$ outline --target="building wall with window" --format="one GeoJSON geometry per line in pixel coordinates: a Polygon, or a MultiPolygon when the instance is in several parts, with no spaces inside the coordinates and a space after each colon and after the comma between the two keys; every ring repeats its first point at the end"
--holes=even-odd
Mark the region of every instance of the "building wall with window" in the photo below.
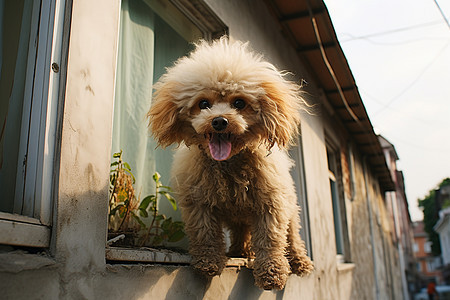
{"type": "Polygon", "coordinates": [[[434,229],[439,235],[440,240],[441,244],[443,263],[445,265],[449,265],[450,263],[450,221],[449,223],[450,217],[450,208],[446,208],[442,209],[439,213],[439,217],[440,217],[434,229]]]}
{"type": "MultiPolygon", "coordinates": [[[[442,255],[442,266],[443,264],[442,273],[443,279],[446,284],[450,283],[450,208],[448,207],[443,209],[439,213],[439,219],[437,223],[434,228],[439,235],[441,245],[442,255]]],[[[449,188],[447,185],[447,189],[449,188]]]]}
{"type": "Polygon", "coordinates": [[[43,69],[34,63],[34,78],[40,80],[44,92],[30,98],[39,100],[47,109],[40,109],[40,133],[36,137],[43,146],[28,153],[36,154],[36,175],[28,178],[35,184],[30,188],[36,213],[26,213],[1,205],[0,287],[6,299],[136,299],[342,299],[399,299],[403,298],[397,248],[393,244],[393,226],[388,214],[383,186],[374,168],[327,98],[311,70],[315,62],[303,60],[279,28],[269,4],[246,1],[195,1],[198,5],[190,8],[185,5],[190,1],[155,1],[151,0],[47,1],[23,1],[32,10],[34,4],[36,21],[51,19],[50,23],[31,28],[51,28],[39,34],[50,46],[42,56],[43,69]],[[303,235],[315,265],[315,272],[303,278],[291,275],[283,291],[263,291],[254,286],[251,268],[243,267],[245,262],[230,263],[221,276],[208,279],[197,274],[187,265],[188,259],[152,252],[151,257],[142,258],[142,251],[128,251],[106,247],[109,179],[111,155],[126,146],[125,153],[133,153],[126,160],[136,160],[131,167],[145,166],[141,178],[149,175],[144,170],[159,171],[168,177],[171,152],[158,151],[147,137],[145,121],[137,112],[146,112],[151,100],[151,85],[163,71],[165,66],[190,49],[189,42],[200,36],[210,38],[228,32],[230,39],[249,41],[252,47],[281,69],[292,71],[295,80],[305,79],[308,101],[316,106],[315,114],[302,114],[300,143],[290,152],[297,164],[294,175],[303,207],[303,235]],[[184,23],[182,14],[198,22],[184,23]],[[127,117],[131,107],[136,120],[127,117]]]}
{"type": "Polygon", "coordinates": [[[403,172],[397,169],[397,162],[399,158],[394,146],[388,140],[381,136],[378,136],[385,155],[387,163],[391,172],[392,177],[395,183],[395,191],[386,193],[386,201],[389,214],[394,227],[394,231],[392,231],[394,243],[397,246],[401,271],[403,292],[411,298],[414,291],[414,287],[417,282],[418,276],[416,265],[417,263],[414,256],[413,243],[413,227],[408,208],[408,203],[406,197],[404,182],[403,172]]]}
{"type": "Polygon", "coordinates": [[[425,231],[423,221],[417,221],[413,223],[414,237],[414,254],[417,261],[417,269],[420,275],[421,279],[422,286],[424,286],[431,280],[433,280],[438,283],[438,284],[442,282],[442,273],[440,269],[442,265],[441,258],[440,256],[436,257],[432,255],[431,243],[428,239],[428,235],[425,231]]]}

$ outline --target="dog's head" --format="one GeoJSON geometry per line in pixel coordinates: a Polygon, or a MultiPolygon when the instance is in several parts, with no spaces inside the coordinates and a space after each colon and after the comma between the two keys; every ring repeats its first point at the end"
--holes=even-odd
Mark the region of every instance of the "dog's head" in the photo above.
{"type": "Polygon", "coordinates": [[[287,147],[298,132],[301,111],[305,103],[300,96],[300,86],[284,78],[285,74],[281,73],[271,64],[263,60],[262,56],[249,52],[247,44],[239,42],[229,43],[226,37],[211,43],[203,41],[196,45],[196,49],[187,56],[179,59],[155,85],[155,89],[152,106],[148,114],[151,131],[162,147],[183,142],[188,146],[196,144],[212,158],[219,161],[226,160],[237,154],[244,149],[253,149],[264,144],[269,150],[276,144],[280,147],[287,147]]]}

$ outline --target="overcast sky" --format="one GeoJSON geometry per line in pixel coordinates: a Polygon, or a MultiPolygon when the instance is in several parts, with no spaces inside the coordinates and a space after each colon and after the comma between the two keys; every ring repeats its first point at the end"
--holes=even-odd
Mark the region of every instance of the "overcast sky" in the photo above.
{"type": "MultiPolygon", "coordinates": [[[[404,174],[410,213],[413,220],[423,219],[423,214],[417,207],[417,199],[424,197],[445,178],[450,176],[450,28],[446,23],[434,0],[325,0],[337,35],[356,81],[365,106],[376,133],[380,134],[393,143],[399,156],[398,167],[404,174]]],[[[450,20],[450,0],[437,0],[446,18],[450,20]]]]}

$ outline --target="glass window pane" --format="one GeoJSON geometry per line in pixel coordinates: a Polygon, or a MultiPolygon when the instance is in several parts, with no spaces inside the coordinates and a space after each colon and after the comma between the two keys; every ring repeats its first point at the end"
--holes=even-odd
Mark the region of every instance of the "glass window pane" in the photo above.
{"type": "MultiPolygon", "coordinates": [[[[158,2],[148,0],[140,1],[123,0],[122,2],[115,98],[112,145],[113,153],[123,151],[123,160],[129,164],[136,181],[134,185],[137,205],[147,196],[155,193],[155,184],[151,176],[157,171],[162,176],[161,180],[164,185],[170,185],[170,172],[173,153],[172,148],[163,149],[157,148],[157,144],[151,136],[148,130],[148,121],[146,116],[151,105],[152,91],[152,86],[165,72],[165,68],[170,67],[178,58],[187,54],[192,48],[189,38],[197,33],[183,35],[188,27],[181,32],[168,23],[170,16],[162,16],[158,13],[166,14],[169,12],[154,4],[158,2]]],[[[181,220],[180,210],[174,211],[170,203],[162,196],[159,205],[159,213],[170,216],[177,220],[181,220]]]]}
{"type": "Polygon", "coordinates": [[[336,240],[336,244],[337,254],[344,254],[343,249],[343,244],[342,229],[340,212],[338,198],[338,194],[337,189],[336,182],[332,180],[330,180],[330,187],[331,191],[333,208],[334,224],[336,240]]]}
{"type": "Polygon", "coordinates": [[[0,1],[0,112],[0,196],[0,211],[7,212],[13,212],[15,192],[16,178],[22,117],[22,113],[25,88],[28,52],[30,36],[31,18],[33,1],[20,0],[22,1],[0,1]]]}
{"type": "Polygon", "coordinates": [[[334,225],[335,233],[336,247],[337,254],[344,254],[344,240],[342,220],[340,205],[339,191],[337,179],[337,164],[336,159],[337,155],[333,150],[327,147],[327,158],[329,169],[329,175],[330,189],[332,200],[333,213],[334,225]]]}
{"type": "Polygon", "coordinates": [[[306,184],[302,146],[302,140],[300,135],[297,142],[297,146],[292,148],[289,152],[290,156],[294,159],[296,165],[292,168],[291,172],[296,188],[298,200],[301,210],[300,214],[301,224],[300,234],[305,244],[306,250],[307,248],[307,253],[310,258],[313,258],[311,243],[309,221],[308,203],[307,199],[306,184]]]}

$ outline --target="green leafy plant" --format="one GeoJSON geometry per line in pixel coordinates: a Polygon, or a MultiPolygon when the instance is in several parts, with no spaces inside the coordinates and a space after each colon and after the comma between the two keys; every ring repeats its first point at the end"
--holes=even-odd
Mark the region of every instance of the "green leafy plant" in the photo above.
{"type": "MultiPolygon", "coordinates": [[[[439,210],[448,206],[450,203],[444,201],[443,203],[438,203],[438,199],[436,189],[432,189],[427,196],[422,199],[418,199],[418,206],[423,209],[424,219],[423,217],[425,231],[427,232],[429,241],[431,241],[431,248],[433,256],[439,256],[441,253],[441,247],[439,235],[434,229],[434,227],[439,219],[439,210]]],[[[438,189],[441,189],[445,187],[450,185],[450,178],[446,178],[438,185],[438,189]]]]}
{"type": "Polygon", "coordinates": [[[135,178],[128,163],[124,162],[122,158],[122,151],[113,154],[113,158],[118,160],[111,163],[110,186],[109,220],[108,227],[110,232],[115,233],[127,233],[134,236],[133,243],[142,246],[146,245],[153,246],[165,245],[166,241],[170,243],[180,241],[185,235],[183,222],[177,221],[173,221],[171,217],[167,218],[164,214],[160,214],[158,210],[158,203],[162,195],[171,205],[173,210],[177,210],[177,205],[175,200],[171,194],[172,190],[170,187],[162,184],[160,175],[157,171],[152,177],[155,184],[155,194],[149,195],[140,201],[136,197],[133,185],[135,182],[135,178]]]}
{"type": "Polygon", "coordinates": [[[160,175],[157,171],[152,177],[155,183],[155,194],[145,197],[139,205],[139,214],[144,217],[148,217],[148,210],[152,216],[152,220],[150,226],[148,226],[146,234],[143,240],[143,245],[149,238],[152,245],[159,245],[165,241],[172,242],[176,242],[180,240],[185,236],[183,223],[179,221],[173,221],[171,217],[168,218],[164,215],[158,213],[158,202],[160,195],[164,196],[170,203],[173,209],[177,211],[177,205],[175,200],[171,195],[172,190],[169,186],[165,186],[162,184],[160,175]]]}

